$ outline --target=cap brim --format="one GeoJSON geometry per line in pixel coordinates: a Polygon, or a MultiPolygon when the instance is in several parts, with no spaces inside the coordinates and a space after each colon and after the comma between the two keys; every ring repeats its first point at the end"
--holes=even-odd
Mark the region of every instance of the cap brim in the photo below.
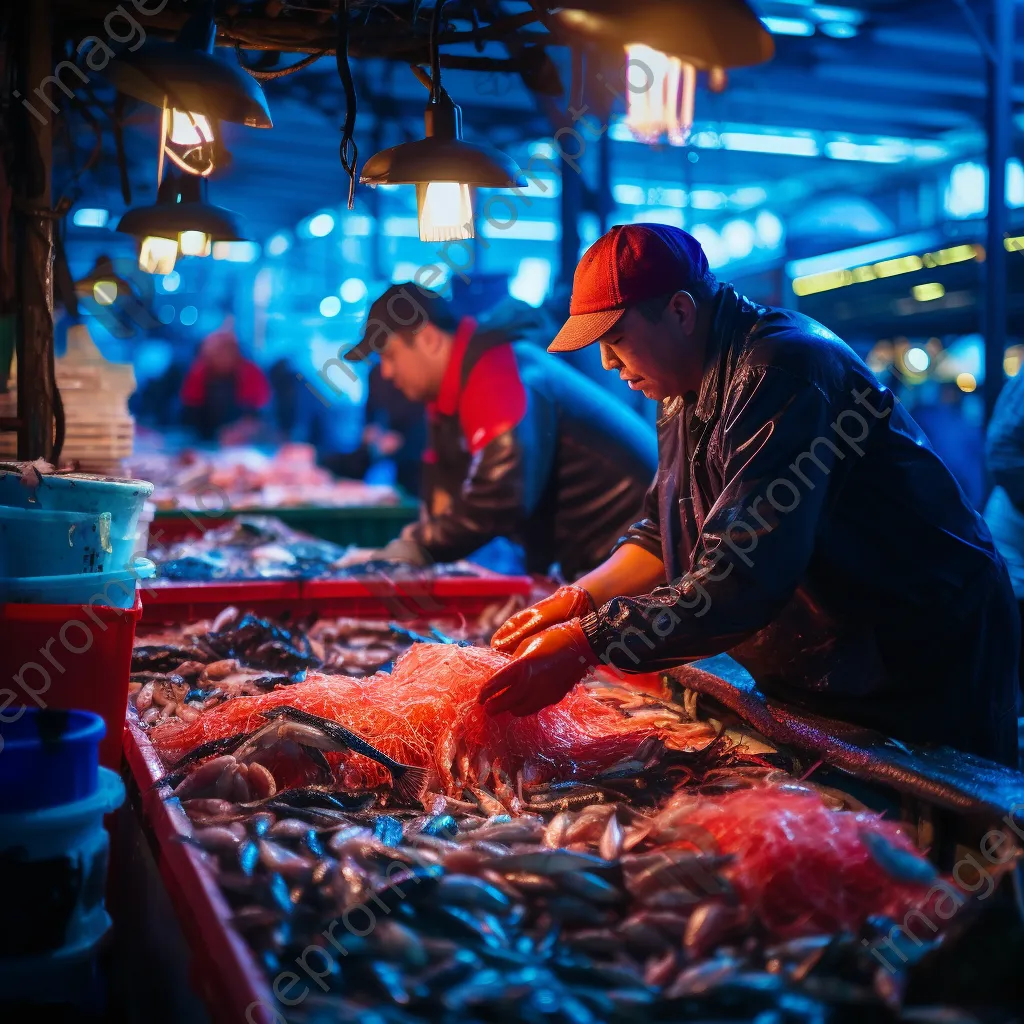
{"type": "Polygon", "coordinates": [[[370,346],[367,338],[363,338],[355,345],[344,353],[342,358],[347,361],[357,362],[366,359],[370,353],[370,346]]]}
{"type": "Polygon", "coordinates": [[[596,342],[616,324],[624,314],[624,308],[585,314],[571,315],[549,345],[547,351],[552,353],[576,351],[596,342]]]}

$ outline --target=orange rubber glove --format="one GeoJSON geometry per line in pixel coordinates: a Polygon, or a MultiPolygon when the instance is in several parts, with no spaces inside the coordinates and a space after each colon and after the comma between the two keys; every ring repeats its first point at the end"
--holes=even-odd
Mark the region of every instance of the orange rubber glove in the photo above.
{"type": "Polygon", "coordinates": [[[577,618],[595,610],[590,594],[582,588],[574,585],[567,585],[561,587],[548,597],[512,615],[494,634],[491,641],[492,648],[507,654],[514,654],[524,641],[550,626],[577,618]]]}
{"type": "Polygon", "coordinates": [[[530,715],[561,700],[587,673],[598,661],[576,617],[569,621],[548,628],[530,638],[516,651],[514,659],[496,673],[482,688],[479,699],[488,713],[493,715],[508,711],[517,716],[530,715]]]}

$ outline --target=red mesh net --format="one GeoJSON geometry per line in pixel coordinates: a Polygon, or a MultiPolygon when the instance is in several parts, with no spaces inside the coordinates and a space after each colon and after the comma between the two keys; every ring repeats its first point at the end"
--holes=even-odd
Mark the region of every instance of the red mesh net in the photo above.
{"type": "Polygon", "coordinates": [[[896,848],[923,860],[901,827],[873,813],[831,810],[814,794],[767,786],[741,790],[714,797],[678,793],[659,815],[659,824],[669,839],[671,829],[685,823],[684,840],[673,845],[690,845],[700,833],[714,838],[708,847],[736,858],[724,871],[743,902],[768,931],[785,938],[858,929],[869,915],[882,914],[902,921],[909,908],[923,905],[930,886],[897,881],[878,864],[860,836],[871,831],[896,848]]]}
{"type": "MultiPolygon", "coordinates": [[[[172,763],[203,742],[252,731],[264,724],[260,711],[288,704],[346,726],[398,761],[435,769],[443,789],[453,792],[452,765],[468,758],[470,766],[499,760],[507,773],[522,769],[528,780],[591,774],[636,754],[642,743],[653,735],[666,739],[675,747],[703,747],[714,735],[703,723],[654,728],[649,722],[634,721],[590,694],[584,686],[578,686],[558,704],[530,717],[489,716],[476,701],[482,686],[509,658],[487,648],[416,644],[399,658],[392,673],[362,679],[311,674],[307,681],[255,697],[238,697],[208,712],[189,725],[170,723],[154,728],[151,735],[161,753],[172,763]]],[[[351,787],[386,783],[388,772],[362,757],[346,758],[343,782],[351,787]]],[[[480,769],[475,774],[482,779],[488,773],[480,769]]]]}

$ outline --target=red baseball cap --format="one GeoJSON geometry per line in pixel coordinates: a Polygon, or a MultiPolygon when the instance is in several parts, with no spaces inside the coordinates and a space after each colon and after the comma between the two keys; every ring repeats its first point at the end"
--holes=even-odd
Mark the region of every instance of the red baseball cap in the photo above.
{"type": "Polygon", "coordinates": [[[547,348],[549,352],[575,351],[593,343],[613,327],[630,305],[688,288],[694,281],[703,279],[709,272],[707,259],[698,241],[683,230],[667,225],[642,223],[615,226],[595,242],[584,254],[575,271],[570,306],[570,317],[547,348]]]}

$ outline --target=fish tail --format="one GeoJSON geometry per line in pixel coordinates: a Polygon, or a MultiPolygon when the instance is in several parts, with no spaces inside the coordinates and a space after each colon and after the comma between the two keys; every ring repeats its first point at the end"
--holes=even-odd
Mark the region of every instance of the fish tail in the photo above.
{"type": "Polygon", "coordinates": [[[392,784],[394,793],[403,799],[413,803],[417,802],[429,776],[427,769],[420,767],[395,763],[390,769],[392,776],[392,784]]]}

